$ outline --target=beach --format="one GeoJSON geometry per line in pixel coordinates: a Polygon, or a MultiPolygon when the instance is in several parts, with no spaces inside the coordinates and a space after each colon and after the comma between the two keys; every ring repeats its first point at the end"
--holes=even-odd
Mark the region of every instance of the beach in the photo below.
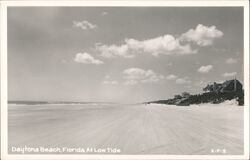
{"type": "MultiPolygon", "coordinates": [[[[173,106],[157,104],[151,104],[147,105],[143,104],[130,105],[120,104],[93,104],[65,105],[61,104],[53,105],[19,105],[9,104],[8,115],[8,135],[9,153],[14,154],[18,153],[16,148],[30,147],[31,148],[41,147],[48,148],[57,148],[61,151],[64,146],[66,149],[59,153],[66,154],[103,154],[142,155],[149,154],[184,155],[216,155],[221,154],[232,155],[243,154],[243,146],[244,142],[243,137],[243,111],[244,107],[240,106],[235,106],[230,103],[226,105],[204,105],[182,106],[173,106]],[[70,153],[66,148],[73,148],[70,153]],[[91,147],[92,151],[86,152],[91,147]],[[81,149],[86,151],[80,153],[81,149]],[[109,152],[106,148],[110,148],[109,152]]],[[[53,151],[43,153],[47,154],[59,154],[53,151]]]]}

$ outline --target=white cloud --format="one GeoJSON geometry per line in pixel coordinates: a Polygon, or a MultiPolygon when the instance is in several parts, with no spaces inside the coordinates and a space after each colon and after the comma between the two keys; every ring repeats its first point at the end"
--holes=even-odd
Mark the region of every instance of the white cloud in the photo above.
{"type": "Polygon", "coordinates": [[[145,53],[150,54],[154,56],[158,56],[160,54],[169,55],[174,54],[178,54],[182,55],[187,54],[193,54],[197,53],[197,50],[193,50],[190,45],[186,44],[187,45],[181,45],[178,39],[175,38],[171,35],[165,35],[163,36],[158,37],[151,39],[143,40],[141,41],[133,39],[125,39],[124,43],[120,45],[114,45],[116,44],[108,45],[96,45],[96,50],[100,52],[103,57],[109,58],[118,57],[131,58],[135,57],[135,54],[140,53],[145,53]]]}
{"type": "Polygon", "coordinates": [[[237,76],[235,75],[238,73],[234,72],[229,73],[227,72],[221,75],[224,77],[228,77],[237,76]]]}
{"type": "Polygon", "coordinates": [[[108,12],[102,12],[103,17],[104,16],[108,14],[108,12]]]}
{"type": "Polygon", "coordinates": [[[97,28],[97,25],[91,23],[87,21],[73,21],[73,27],[80,28],[84,30],[93,29],[97,28]]]}
{"type": "Polygon", "coordinates": [[[175,37],[173,35],[167,34],[157,37],[148,39],[140,40],[129,38],[125,39],[122,44],[113,44],[109,45],[103,44],[96,44],[95,48],[103,57],[110,58],[118,57],[131,58],[135,57],[136,54],[144,53],[145,54],[150,54],[154,56],[163,55],[185,55],[194,54],[198,53],[198,49],[191,48],[191,42],[194,42],[201,47],[204,46],[212,45],[215,40],[223,36],[223,33],[214,26],[209,27],[199,24],[195,29],[191,29],[185,33],[175,37]]]}
{"type": "Polygon", "coordinates": [[[177,78],[177,77],[178,76],[171,74],[167,76],[166,79],[171,80],[173,80],[177,78]]]}
{"type": "Polygon", "coordinates": [[[192,50],[190,46],[191,45],[181,45],[178,39],[172,36],[173,35],[166,35],[162,36],[151,39],[143,40],[141,41],[133,39],[126,39],[125,42],[128,47],[129,48],[134,51],[138,52],[139,51],[152,54],[152,55],[156,56],[160,54],[170,55],[171,54],[192,54],[196,53],[196,50],[192,50]]]}
{"type": "Polygon", "coordinates": [[[176,79],[176,84],[187,84],[191,83],[191,82],[188,77],[183,77],[185,78],[180,78],[176,79]]]}
{"type": "Polygon", "coordinates": [[[197,71],[201,73],[207,73],[214,67],[211,65],[207,65],[205,66],[201,66],[197,71]]]}
{"type": "Polygon", "coordinates": [[[124,78],[127,79],[144,79],[148,77],[154,76],[155,74],[152,70],[148,70],[146,71],[142,69],[138,68],[130,68],[123,71],[124,76],[125,74],[124,78]]]}
{"type": "Polygon", "coordinates": [[[86,53],[77,53],[74,59],[74,61],[78,63],[93,64],[100,65],[98,64],[102,64],[104,63],[100,60],[96,59],[89,54],[85,52],[86,53]]]}
{"type": "Polygon", "coordinates": [[[182,33],[181,39],[185,41],[192,41],[196,43],[197,45],[202,46],[208,46],[213,44],[215,39],[217,39],[223,36],[223,32],[217,29],[216,30],[216,26],[210,26],[212,27],[205,26],[201,24],[197,25],[196,29],[191,29],[187,32],[183,34],[182,33]]]}
{"type": "Polygon", "coordinates": [[[119,84],[119,82],[114,80],[109,81],[111,80],[106,80],[102,82],[104,83],[103,84],[111,85],[115,85],[119,84]]]}
{"type": "Polygon", "coordinates": [[[145,70],[138,68],[130,68],[128,69],[127,69],[123,71],[124,76],[124,80],[125,78],[126,80],[125,84],[133,85],[139,83],[153,83],[157,82],[165,76],[161,75],[157,75],[154,71],[150,70],[145,70]]]}
{"type": "Polygon", "coordinates": [[[128,51],[129,49],[127,45],[123,45],[117,46],[118,45],[113,45],[107,46],[109,45],[103,45],[97,44],[96,46],[96,50],[100,52],[103,57],[109,58],[118,57],[116,56],[127,58],[132,58],[135,56],[131,54],[128,51]]]}
{"type": "Polygon", "coordinates": [[[232,64],[237,63],[237,59],[232,58],[228,58],[225,62],[228,64],[232,64]]]}

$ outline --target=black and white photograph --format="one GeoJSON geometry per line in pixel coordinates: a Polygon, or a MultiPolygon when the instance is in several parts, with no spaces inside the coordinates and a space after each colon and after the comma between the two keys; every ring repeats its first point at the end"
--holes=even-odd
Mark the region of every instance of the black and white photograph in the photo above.
{"type": "Polygon", "coordinates": [[[6,122],[7,127],[6,136],[6,154],[13,156],[25,155],[37,157],[45,155],[110,156],[135,156],[166,156],[175,155],[198,156],[246,156],[246,150],[246,125],[244,119],[250,113],[243,113],[249,110],[249,83],[247,75],[249,71],[247,51],[249,46],[244,46],[246,40],[244,30],[244,6],[148,6],[139,6],[124,5],[114,6],[37,6],[6,6],[6,13],[6,66],[6,122]]]}

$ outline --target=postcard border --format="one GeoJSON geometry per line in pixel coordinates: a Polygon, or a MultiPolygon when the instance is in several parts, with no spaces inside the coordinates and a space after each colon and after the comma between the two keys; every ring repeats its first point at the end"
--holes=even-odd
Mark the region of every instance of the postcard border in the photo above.
{"type": "Polygon", "coordinates": [[[249,1],[179,1],[111,1],[106,1],[101,1],[4,1],[0,2],[1,6],[1,18],[1,27],[0,25],[1,33],[1,37],[0,41],[1,49],[1,153],[2,151],[1,159],[22,159],[26,160],[30,159],[34,160],[35,159],[71,159],[205,159],[248,159],[249,155],[249,7],[249,1]],[[7,104],[7,88],[8,84],[7,75],[7,37],[7,7],[12,6],[21,7],[28,6],[32,7],[39,6],[72,6],[70,7],[79,6],[83,6],[88,7],[92,6],[101,7],[109,7],[124,6],[128,7],[133,6],[143,6],[186,7],[231,7],[229,6],[235,7],[239,6],[244,7],[244,86],[245,90],[244,121],[244,155],[176,155],[10,155],[7,150],[8,146],[7,137],[8,134],[7,129],[8,120],[7,113],[8,115],[7,104]]]}

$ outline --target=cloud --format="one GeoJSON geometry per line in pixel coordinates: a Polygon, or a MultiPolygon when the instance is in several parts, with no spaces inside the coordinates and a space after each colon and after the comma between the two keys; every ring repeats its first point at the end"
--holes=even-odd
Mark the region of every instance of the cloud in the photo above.
{"type": "Polygon", "coordinates": [[[96,45],[96,50],[100,52],[103,57],[110,58],[118,57],[131,58],[135,57],[135,54],[141,53],[145,53],[150,54],[154,56],[158,56],[159,54],[168,55],[177,54],[182,55],[189,54],[193,54],[197,53],[197,50],[193,50],[189,44],[184,45],[180,44],[179,39],[177,39],[171,35],[165,35],[163,36],[158,37],[151,39],[143,40],[129,39],[125,39],[123,44],[119,45],[111,44],[113,45],[99,45],[101,44],[96,45]]]}
{"type": "Polygon", "coordinates": [[[188,77],[183,77],[185,78],[180,78],[176,79],[176,84],[187,84],[191,83],[191,82],[188,77]]]}
{"type": "Polygon", "coordinates": [[[160,54],[170,55],[173,54],[193,54],[197,52],[196,50],[192,50],[190,46],[191,45],[181,45],[179,41],[180,40],[176,38],[171,35],[167,34],[167,35],[162,36],[151,39],[143,40],[141,41],[133,39],[126,39],[125,42],[129,49],[130,49],[137,52],[139,51],[152,54],[152,55],[156,56],[160,54]]]}
{"type": "Polygon", "coordinates": [[[123,71],[124,76],[125,74],[124,78],[127,79],[136,79],[138,80],[143,79],[156,75],[152,70],[145,70],[138,68],[130,68],[123,71]]]}
{"type": "Polygon", "coordinates": [[[85,52],[86,53],[77,53],[74,59],[74,61],[78,63],[91,64],[97,64],[95,65],[103,64],[103,61],[96,59],[89,54],[85,52]]]}
{"type": "Polygon", "coordinates": [[[91,23],[87,21],[73,21],[73,27],[80,28],[83,30],[93,29],[97,28],[97,25],[91,23]]]}
{"type": "Polygon", "coordinates": [[[127,81],[123,84],[135,85],[133,84],[142,83],[153,83],[157,82],[161,79],[163,75],[157,75],[154,71],[150,70],[145,70],[138,68],[130,68],[128,69],[127,69],[123,71],[124,76],[123,78],[127,81]]]}
{"type": "Polygon", "coordinates": [[[107,46],[109,45],[103,45],[97,44],[96,46],[96,50],[100,52],[103,57],[110,58],[117,57],[132,58],[135,56],[131,54],[128,51],[129,49],[127,45],[123,45],[117,46],[118,45],[113,45],[107,46]]]}
{"type": "Polygon", "coordinates": [[[235,72],[227,73],[227,72],[221,75],[224,77],[229,77],[236,76],[237,73],[235,72]]]}
{"type": "Polygon", "coordinates": [[[112,85],[118,85],[120,83],[117,81],[113,80],[109,81],[111,80],[107,80],[103,81],[103,84],[112,85]]]}
{"type": "Polygon", "coordinates": [[[103,17],[104,16],[108,14],[108,12],[102,12],[103,17]]]}
{"type": "Polygon", "coordinates": [[[201,73],[207,73],[214,67],[211,65],[207,65],[205,66],[201,66],[197,71],[201,73]]]}
{"type": "Polygon", "coordinates": [[[99,44],[95,46],[96,49],[103,57],[110,58],[118,57],[131,58],[135,57],[136,54],[144,53],[145,54],[150,54],[154,56],[163,55],[185,55],[194,54],[198,53],[198,49],[193,49],[190,42],[195,42],[199,46],[205,46],[212,45],[215,40],[223,36],[223,32],[219,30],[214,26],[209,27],[199,24],[195,29],[191,29],[185,33],[180,36],[174,37],[173,35],[167,34],[157,37],[149,39],[139,40],[134,39],[130,38],[125,39],[120,45],[116,44],[107,45],[103,44],[99,44]]]}
{"type": "Polygon", "coordinates": [[[237,59],[232,58],[228,58],[225,62],[225,63],[230,64],[232,64],[237,63],[237,59]]]}
{"type": "Polygon", "coordinates": [[[186,41],[191,41],[196,43],[197,45],[202,46],[208,46],[213,44],[216,39],[221,38],[224,34],[223,32],[217,29],[216,30],[216,26],[210,26],[212,27],[205,26],[201,24],[200,24],[198,25],[197,25],[196,29],[191,29],[185,33],[181,35],[181,40],[186,41]]]}
{"type": "Polygon", "coordinates": [[[167,76],[166,79],[171,80],[173,80],[177,78],[177,77],[178,76],[171,74],[167,76]]]}

